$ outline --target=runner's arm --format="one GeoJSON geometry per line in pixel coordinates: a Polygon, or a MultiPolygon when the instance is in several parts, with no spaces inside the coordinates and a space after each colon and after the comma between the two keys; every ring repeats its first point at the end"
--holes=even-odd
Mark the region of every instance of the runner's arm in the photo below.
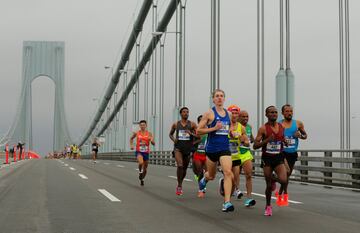
{"type": "MultiPolygon", "coordinates": [[[[243,133],[240,138],[241,143],[245,146],[248,147],[250,146],[250,143],[248,138],[246,134],[247,133],[243,133]]],[[[242,128],[242,132],[246,132],[246,131],[245,127],[241,126],[242,128]]]]}
{"type": "Polygon", "coordinates": [[[210,128],[207,127],[208,122],[210,122],[212,121],[214,117],[212,112],[208,111],[203,116],[198,126],[197,133],[199,135],[207,134],[217,130],[221,128],[221,123],[218,122],[214,127],[210,128]]]}
{"type": "Polygon", "coordinates": [[[253,147],[255,150],[260,148],[267,144],[273,136],[272,135],[269,137],[265,139],[264,140],[264,136],[266,132],[266,131],[264,126],[263,126],[259,128],[256,138],[255,138],[253,147]]]}
{"type": "Polygon", "coordinates": [[[134,132],[130,139],[130,146],[131,150],[134,150],[133,141],[136,136],[136,133],[134,132]]]}
{"type": "Polygon", "coordinates": [[[150,139],[151,144],[154,145],[155,145],[154,137],[153,137],[152,133],[149,133],[150,139]]]}
{"type": "Polygon", "coordinates": [[[175,139],[173,135],[176,129],[176,126],[175,122],[172,126],[170,131],[169,134],[170,139],[171,139],[175,144],[177,140],[175,139]]]}
{"type": "Polygon", "coordinates": [[[299,137],[297,137],[304,140],[307,139],[307,134],[304,128],[304,124],[300,121],[297,121],[298,125],[298,130],[300,133],[299,137]]]}

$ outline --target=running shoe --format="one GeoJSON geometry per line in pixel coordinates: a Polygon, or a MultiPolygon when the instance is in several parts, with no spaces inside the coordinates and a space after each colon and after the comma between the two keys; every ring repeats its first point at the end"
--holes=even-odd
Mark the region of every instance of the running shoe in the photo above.
{"type": "Polygon", "coordinates": [[[199,179],[199,176],[195,174],[194,173],[194,178],[198,183],[199,179]]]}
{"type": "Polygon", "coordinates": [[[236,192],[236,197],[239,199],[241,199],[242,195],[243,197],[243,192],[242,194],[241,190],[238,189],[234,192],[236,192]]]}
{"type": "Polygon", "coordinates": [[[288,206],[289,205],[288,200],[288,194],[284,194],[283,197],[282,207],[283,206],[288,206]]]}
{"type": "Polygon", "coordinates": [[[219,181],[219,194],[222,196],[224,196],[224,178],[220,178],[219,181]]]}
{"type": "Polygon", "coordinates": [[[256,201],[255,200],[250,198],[246,198],[244,201],[244,205],[247,207],[250,207],[255,205],[256,203],[256,201]]]}
{"type": "Polygon", "coordinates": [[[266,216],[272,216],[272,206],[268,205],[270,206],[266,206],[264,214],[266,216]]]}
{"type": "Polygon", "coordinates": [[[178,186],[176,188],[176,195],[181,196],[179,195],[183,195],[182,187],[178,186]]]}
{"type": "Polygon", "coordinates": [[[234,207],[232,203],[230,202],[225,202],[222,206],[222,211],[225,212],[230,212],[234,211],[234,207]]]}
{"type": "Polygon", "coordinates": [[[277,197],[276,202],[277,206],[280,206],[278,207],[283,206],[283,194],[279,194],[277,197]]]}
{"type": "Polygon", "coordinates": [[[197,197],[202,198],[206,197],[205,196],[205,191],[203,190],[199,190],[197,196],[197,197]]]}
{"type": "Polygon", "coordinates": [[[144,186],[144,180],[142,178],[140,181],[140,185],[143,186],[144,186]]]}
{"type": "Polygon", "coordinates": [[[198,183],[199,187],[199,190],[204,190],[206,187],[207,182],[204,176],[198,183]]]}

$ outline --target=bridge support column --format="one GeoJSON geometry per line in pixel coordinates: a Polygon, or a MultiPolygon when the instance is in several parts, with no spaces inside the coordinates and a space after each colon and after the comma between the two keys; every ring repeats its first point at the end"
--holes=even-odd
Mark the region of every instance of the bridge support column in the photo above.
{"type": "MultiPolygon", "coordinates": [[[[331,177],[330,178],[332,177],[332,173],[330,172],[323,172],[324,176],[324,183],[327,184],[332,184],[332,179],[327,179],[327,177],[331,177]]],[[[324,164],[325,167],[330,167],[331,169],[332,165],[332,162],[329,162],[325,161],[324,164]]],[[[328,151],[326,152],[325,153],[325,157],[332,157],[332,152],[328,151]]]]}
{"type": "MultiPolygon", "coordinates": [[[[357,159],[355,163],[352,164],[352,168],[355,169],[353,168],[359,169],[360,167],[360,152],[353,152],[353,158],[356,158],[357,159]]],[[[360,188],[360,183],[354,182],[353,181],[352,186],[355,188],[360,188]]],[[[352,179],[354,179],[358,181],[360,181],[360,175],[352,175],[352,179]]]]}
{"type": "MultiPolygon", "coordinates": [[[[301,153],[301,157],[308,157],[308,152],[306,151],[302,151],[301,153]]],[[[308,174],[308,170],[301,170],[300,173],[302,175],[307,176],[308,174]]],[[[302,182],[308,182],[308,177],[304,177],[300,176],[302,177],[300,178],[302,182]]],[[[308,166],[308,161],[301,161],[301,165],[304,166],[308,166]]]]}

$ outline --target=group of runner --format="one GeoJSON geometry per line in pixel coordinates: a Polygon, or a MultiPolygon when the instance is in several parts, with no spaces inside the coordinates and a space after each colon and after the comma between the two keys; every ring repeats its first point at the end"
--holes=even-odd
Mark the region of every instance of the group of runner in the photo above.
{"type": "MultiPolygon", "coordinates": [[[[212,98],[214,106],[202,115],[197,118],[197,124],[189,120],[189,110],[186,106],[180,109],[180,120],[172,124],[169,136],[174,144],[173,154],[175,158],[177,167],[177,178],[176,195],[183,195],[182,185],[191,159],[193,171],[199,187],[198,197],[205,197],[207,182],[215,179],[218,165],[220,165],[223,176],[219,182],[219,190],[224,199],[222,207],[223,212],[234,211],[234,206],[230,200],[232,195],[240,199],[243,195],[239,186],[241,170],[243,170],[246,182],[246,197],[243,204],[247,207],[253,206],[257,203],[252,197],[252,190],[253,158],[250,146],[253,142],[253,149],[262,149],[261,163],[266,183],[265,193],[266,197],[265,216],[272,216],[271,197],[272,193],[276,188],[275,182],[281,183],[280,189],[276,193],[277,199],[276,203],[280,206],[288,205],[288,188],[289,179],[297,159],[298,139],[306,139],[307,135],[302,122],[293,119],[293,107],[287,104],[282,107],[283,120],[278,123],[278,113],[275,106],[268,106],[265,111],[267,122],[259,128],[257,135],[254,139],[252,132],[252,127],[248,124],[249,114],[234,104],[224,109],[225,95],[224,91],[218,89],[213,92],[212,98]]],[[[140,130],[133,133],[130,139],[130,146],[135,152],[139,168],[139,179],[142,186],[147,172],[150,148],[150,144],[155,145],[154,137],[147,129],[147,122],[143,119],[139,124],[140,130]],[[134,138],[136,138],[136,143],[134,148],[134,138]]]]}

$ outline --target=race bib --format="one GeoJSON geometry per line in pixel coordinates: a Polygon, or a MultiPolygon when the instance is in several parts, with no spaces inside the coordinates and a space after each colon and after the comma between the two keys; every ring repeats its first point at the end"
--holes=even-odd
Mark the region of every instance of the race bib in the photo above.
{"type": "Polygon", "coordinates": [[[285,141],[287,144],[287,145],[285,144],[285,147],[288,148],[294,148],[296,144],[296,141],[294,137],[285,137],[285,141]]]}
{"type": "Polygon", "coordinates": [[[238,154],[238,150],[239,144],[238,142],[230,142],[229,145],[229,147],[231,154],[238,154]]]}
{"type": "Polygon", "coordinates": [[[140,152],[148,152],[148,146],[145,144],[140,144],[139,148],[140,150],[140,152]]]}
{"type": "Polygon", "coordinates": [[[178,133],[178,140],[185,141],[189,141],[190,139],[190,134],[185,130],[179,130],[178,133]]]}
{"type": "Polygon", "coordinates": [[[281,141],[271,141],[273,142],[269,142],[266,147],[266,153],[273,154],[279,154],[281,151],[281,143],[282,145],[281,141]]]}
{"type": "Polygon", "coordinates": [[[91,148],[96,150],[97,148],[97,146],[94,146],[91,148]]]}
{"type": "Polygon", "coordinates": [[[230,127],[229,122],[225,121],[221,121],[222,125],[222,128],[216,131],[216,135],[228,135],[229,133],[229,129],[230,127]]]}

